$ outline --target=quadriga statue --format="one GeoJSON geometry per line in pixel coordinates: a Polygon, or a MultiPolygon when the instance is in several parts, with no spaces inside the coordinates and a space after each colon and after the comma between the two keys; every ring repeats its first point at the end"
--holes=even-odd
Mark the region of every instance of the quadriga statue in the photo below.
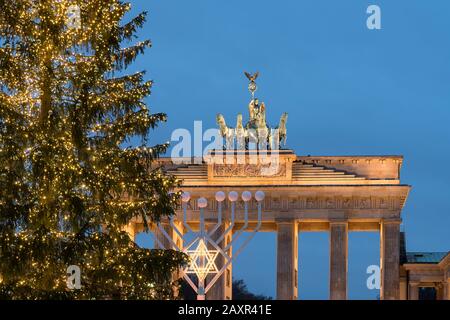
{"type": "Polygon", "coordinates": [[[283,113],[280,119],[278,126],[272,128],[267,124],[266,117],[266,108],[264,103],[259,103],[258,99],[252,99],[249,104],[248,108],[249,112],[249,120],[244,127],[242,120],[242,114],[239,114],[237,118],[236,128],[228,127],[222,114],[218,114],[216,119],[219,126],[221,136],[225,138],[225,148],[229,150],[235,148],[239,150],[247,150],[253,147],[259,150],[279,150],[281,142],[285,146],[287,133],[286,131],[287,113],[283,113]]]}

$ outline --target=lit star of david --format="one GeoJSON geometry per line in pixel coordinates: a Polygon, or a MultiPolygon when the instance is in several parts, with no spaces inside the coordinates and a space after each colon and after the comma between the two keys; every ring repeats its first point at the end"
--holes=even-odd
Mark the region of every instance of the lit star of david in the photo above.
{"type": "Polygon", "coordinates": [[[218,272],[218,269],[215,263],[215,259],[219,253],[218,250],[209,250],[206,245],[203,239],[200,239],[197,248],[194,250],[186,250],[186,252],[190,258],[190,264],[187,269],[186,273],[196,274],[199,280],[204,280],[208,274],[213,274],[218,272]]]}

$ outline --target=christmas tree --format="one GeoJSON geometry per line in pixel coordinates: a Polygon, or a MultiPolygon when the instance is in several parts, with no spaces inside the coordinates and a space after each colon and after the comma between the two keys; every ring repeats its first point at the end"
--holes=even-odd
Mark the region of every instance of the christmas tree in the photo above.
{"type": "Polygon", "coordinates": [[[148,147],[149,132],[166,119],[166,114],[151,114],[143,100],[149,95],[152,82],[144,80],[144,72],[127,74],[127,67],[151,45],[149,41],[134,43],[137,31],[145,21],[145,11],[124,24],[123,17],[130,9],[130,4],[115,0],[0,0],[0,266],[0,298],[49,299],[98,299],[123,298],[134,299],[171,298],[173,291],[172,273],[185,263],[185,256],[178,252],[139,248],[122,229],[134,218],[142,219],[146,229],[163,216],[172,215],[179,195],[171,192],[179,183],[153,165],[155,157],[166,150],[167,144],[148,147]],[[67,268],[72,265],[79,266],[81,273],[81,288],[73,291],[67,287],[67,268]]]}

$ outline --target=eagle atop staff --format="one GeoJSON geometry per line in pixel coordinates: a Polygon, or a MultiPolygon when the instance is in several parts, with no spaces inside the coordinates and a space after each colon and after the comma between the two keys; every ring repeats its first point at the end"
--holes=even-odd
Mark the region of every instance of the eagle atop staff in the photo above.
{"type": "Polygon", "coordinates": [[[259,75],[259,72],[254,73],[253,75],[247,72],[244,72],[244,73],[248,79],[252,82],[255,82],[259,75]]]}
{"type": "Polygon", "coordinates": [[[257,85],[256,85],[255,81],[258,77],[259,76],[259,72],[257,72],[253,74],[247,73],[249,72],[244,72],[244,73],[249,80],[250,82],[248,86],[248,90],[249,90],[252,96],[252,100],[254,97],[254,95],[257,89],[257,85]]]}

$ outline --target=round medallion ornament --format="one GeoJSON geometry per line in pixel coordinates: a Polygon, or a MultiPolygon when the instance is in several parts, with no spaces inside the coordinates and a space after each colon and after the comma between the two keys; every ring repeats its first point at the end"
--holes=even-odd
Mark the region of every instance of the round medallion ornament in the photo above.
{"type": "Polygon", "coordinates": [[[257,89],[257,86],[255,82],[250,82],[248,86],[248,89],[253,96],[256,91],[257,89]]]}

